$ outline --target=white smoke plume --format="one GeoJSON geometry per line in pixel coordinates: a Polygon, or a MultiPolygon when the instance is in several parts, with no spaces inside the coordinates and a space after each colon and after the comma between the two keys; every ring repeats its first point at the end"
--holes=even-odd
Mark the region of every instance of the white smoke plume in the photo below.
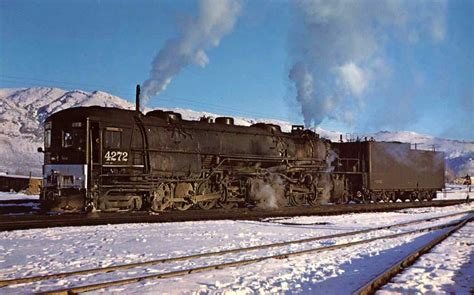
{"type": "MultiPolygon", "coordinates": [[[[386,58],[386,45],[390,40],[412,45],[423,38],[428,39],[435,43],[444,39],[446,16],[446,1],[399,0],[295,0],[295,24],[290,39],[290,58],[292,62],[289,72],[289,77],[296,89],[296,100],[300,103],[306,127],[319,125],[325,118],[352,124],[357,118],[354,112],[363,108],[367,102],[364,98],[369,92],[373,93],[380,81],[391,74],[391,67],[386,58]]],[[[374,92],[383,97],[384,93],[374,92]]]]}
{"type": "Polygon", "coordinates": [[[149,97],[159,95],[171,82],[174,76],[180,73],[182,69],[189,65],[195,65],[203,68],[209,63],[209,59],[206,53],[208,49],[219,46],[222,38],[232,31],[237,20],[241,8],[241,4],[239,0],[200,0],[199,13],[197,17],[188,21],[180,26],[181,30],[177,38],[168,39],[164,46],[153,60],[149,78],[142,84],[142,96],[145,103],[149,100],[149,97]]]}

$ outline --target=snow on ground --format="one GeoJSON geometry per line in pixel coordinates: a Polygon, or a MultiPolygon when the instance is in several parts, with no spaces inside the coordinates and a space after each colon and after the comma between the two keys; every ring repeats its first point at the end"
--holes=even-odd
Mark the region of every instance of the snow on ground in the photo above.
{"type": "MultiPolygon", "coordinates": [[[[269,219],[262,222],[250,221],[217,221],[152,224],[131,224],[23,230],[23,231],[0,232],[0,279],[5,279],[113,265],[223,250],[326,235],[437,216],[474,209],[474,203],[448,207],[411,209],[396,212],[353,214],[339,216],[299,217],[283,219],[269,219]]],[[[260,293],[310,293],[314,292],[348,294],[368,280],[367,274],[377,275],[388,264],[407,254],[411,250],[444,231],[440,230],[435,232],[413,234],[395,239],[374,241],[368,245],[363,245],[317,254],[311,254],[280,260],[273,259],[242,267],[193,274],[180,278],[161,280],[148,280],[135,284],[111,288],[106,292],[143,293],[213,293],[217,292],[260,293]]],[[[259,256],[265,256],[348,242],[361,239],[416,229],[462,218],[458,216],[389,230],[383,230],[351,237],[326,239],[302,245],[291,245],[272,249],[190,260],[103,274],[90,275],[86,277],[51,280],[47,282],[0,288],[0,293],[30,293],[120,278],[171,271],[259,256]]]]}
{"type": "Polygon", "coordinates": [[[474,198],[474,185],[468,186],[464,185],[446,184],[445,190],[437,192],[437,197],[435,198],[439,200],[448,199],[465,199],[469,196],[470,200],[474,198]]]}
{"type": "Polygon", "coordinates": [[[474,223],[469,223],[419,259],[414,265],[408,268],[402,273],[398,275],[378,293],[380,295],[398,293],[402,294],[411,293],[409,294],[418,293],[422,294],[431,293],[438,294],[442,293],[455,294],[474,294],[474,223]]]}
{"type": "Polygon", "coordinates": [[[12,192],[0,192],[0,201],[5,200],[39,200],[39,195],[30,195],[22,193],[12,192]]]}

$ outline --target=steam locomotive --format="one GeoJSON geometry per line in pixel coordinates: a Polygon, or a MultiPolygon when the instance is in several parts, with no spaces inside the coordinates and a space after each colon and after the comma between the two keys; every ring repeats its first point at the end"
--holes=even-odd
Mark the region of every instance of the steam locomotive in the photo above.
{"type": "Polygon", "coordinates": [[[237,126],[231,117],[202,118],[198,121],[184,120],[179,113],[157,110],[142,114],[139,105],[139,89],[137,85],[137,110],[128,110],[95,106],[71,108],[52,114],[44,123],[44,149],[37,149],[44,153],[43,182],[40,198],[43,208],[66,210],[143,210],[160,211],[172,209],[185,210],[193,207],[206,210],[215,207],[229,208],[241,206],[253,206],[265,201],[259,198],[261,187],[269,188],[283,206],[318,205],[324,203],[334,203],[409,200],[431,200],[444,185],[444,156],[442,152],[411,150],[409,144],[394,142],[376,142],[370,140],[334,143],[299,125],[292,126],[291,132],[283,132],[278,125],[259,123],[248,126],[237,126]]]}

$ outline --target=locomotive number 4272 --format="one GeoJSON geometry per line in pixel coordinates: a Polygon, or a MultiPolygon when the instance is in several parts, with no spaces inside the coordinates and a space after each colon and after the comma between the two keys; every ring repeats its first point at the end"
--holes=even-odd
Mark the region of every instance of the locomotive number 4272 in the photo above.
{"type": "Polygon", "coordinates": [[[128,152],[116,151],[107,151],[104,157],[107,162],[124,162],[128,161],[128,152]]]}

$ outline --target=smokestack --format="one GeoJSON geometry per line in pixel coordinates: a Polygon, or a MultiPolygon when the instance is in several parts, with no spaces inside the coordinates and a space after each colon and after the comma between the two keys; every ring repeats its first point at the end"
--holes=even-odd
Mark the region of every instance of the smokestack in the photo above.
{"type": "Polygon", "coordinates": [[[140,112],[140,86],[138,83],[136,86],[136,111],[139,112],[140,112]]]}

